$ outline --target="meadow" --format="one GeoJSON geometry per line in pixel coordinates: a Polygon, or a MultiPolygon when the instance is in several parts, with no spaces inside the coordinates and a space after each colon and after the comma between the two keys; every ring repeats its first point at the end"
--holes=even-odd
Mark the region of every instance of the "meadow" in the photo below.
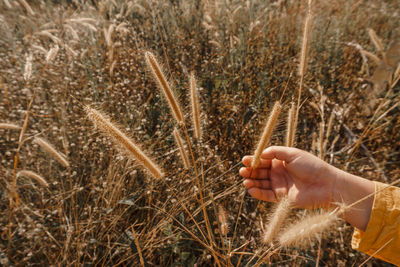
{"type": "MultiPolygon", "coordinates": [[[[253,199],[246,191],[238,174],[242,157],[254,153],[264,131],[266,144],[294,146],[310,152],[339,168],[371,180],[390,183],[400,178],[400,1],[348,0],[275,0],[167,0],[67,0],[0,0],[0,265],[5,266],[283,266],[392,266],[351,249],[352,227],[340,219],[292,246],[262,241],[270,226],[268,221],[276,205],[253,199]],[[269,118],[269,132],[263,130],[269,118]],[[277,111],[275,119],[268,116],[277,111]]],[[[292,209],[288,213],[282,229],[274,231],[278,237],[288,231],[284,227],[322,212],[292,209]]]]}

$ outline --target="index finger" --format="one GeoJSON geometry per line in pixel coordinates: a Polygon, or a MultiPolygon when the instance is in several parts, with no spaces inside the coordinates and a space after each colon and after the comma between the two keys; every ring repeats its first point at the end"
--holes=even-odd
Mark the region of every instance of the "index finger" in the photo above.
{"type": "MultiPolygon", "coordinates": [[[[259,166],[256,168],[270,168],[271,166],[271,159],[262,159],[261,157],[259,166]]],[[[244,156],[242,160],[242,163],[247,167],[251,167],[251,162],[253,158],[253,156],[244,156]]]]}

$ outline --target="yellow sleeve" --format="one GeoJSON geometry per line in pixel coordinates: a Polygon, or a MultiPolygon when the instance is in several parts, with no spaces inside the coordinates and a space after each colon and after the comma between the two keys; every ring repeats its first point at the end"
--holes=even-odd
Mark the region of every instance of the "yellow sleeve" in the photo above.
{"type": "Polygon", "coordinates": [[[370,218],[366,231],[364,232],[356,228],[355,229],[352,240],[352,248],[360,251],[377,258],[399,266],[400,266],[400,188],[377,182],[375,182],[375,191],[376,193],[370,218]]]}

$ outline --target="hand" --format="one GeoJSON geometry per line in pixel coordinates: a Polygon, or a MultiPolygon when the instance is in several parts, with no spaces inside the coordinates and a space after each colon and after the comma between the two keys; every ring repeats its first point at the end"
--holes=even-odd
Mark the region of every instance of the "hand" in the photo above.
{"type": "Polygon", "coordinates": [[[246,167],[241,168],[239,172],[245,179],[243,183],[250,195],[257,199],[275,202],[282,197],[287,195],[293,206],[300,208],[310,208],[329,207],[332,201],[335,179],[332,179],[332,167],[324,161],[309,153],[295,148],[273,146],[264,150],[261,156],[261,162],[259,168],[251,170],[251,164],[252,156],[244,156],[243,163],[246,167]]]}
{"type": "Polygon", "coordinates": [[[313,155],[307,152],[294,148],[278,146],[273,146],[264,150],[261,156],[261,162],[258,168],[252,170],[251,165],[252,156],[245,156],[242,161],[246,167],[242,167],[239,171],[240,175],[246,178],[243,183],[250,195],[257,199],[274,202],[287,195],[292,205],[298,208],[328,208],[335,205],[348,206],[356,202],[359,203],[344,211],[342,217],[352,225],[364,231],[368,225],[374,197],[375,186],[372,181],[350,174],[334,167],[313,155]],[[358,202],[361,199],[365,200],[358,202]]]}

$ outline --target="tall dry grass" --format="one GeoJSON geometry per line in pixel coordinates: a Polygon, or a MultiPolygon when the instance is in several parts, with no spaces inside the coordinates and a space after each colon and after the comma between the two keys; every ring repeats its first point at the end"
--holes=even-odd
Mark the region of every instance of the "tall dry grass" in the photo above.
{"type": "MultiPolygon", "coordinates": [[[[283,1],[272,4],[264,1],[128,1],[0,1],[0,121],[21,126],[16,130],[0,128],[0,224],[6,226],[0,242],[1,265],[109,265],[250,266],[267,262],[271,264],[312,265],[318,259],[320,263],[354,265],[368,258],[348,247],[352,229],[343,223],[332,231],[319,250],[312,241],[302,250],[261,244],[265,214],[271,213],[271,206],[248,197],[237,174],[241,156],[252,153],[259,136],[260,118],[271,110],[275,99],[282,99],[282,109],[290,109],[289,99],[297,98],[299,82],[288,77],[303,64],[303,84],[301,96],[301,113],[297,118],[293,145],[308,150],[315,135],[315,151],[322,150],[324,158],[334,165],[373,179],[383,180],[375,175],[378,166],[388,178],[399,175],[397,145],[399,126],[396,119],[398,112],[398,72],[395,36],[398,22],[393,17],[399,8],[397,2],[368,3],[360,1],[312,2],[313,17],[307,22],[307,2],[283,1]],[[165,170],[164,179],[157,179],[130,156],[135,149],[114,129],[114,137],[94,130],[79,102],[96,105],[118,123],[118,130],[139,147],[151,152],[152,160],[165,170]],[[371,118],[363,112],[366,101],[363,97],[369,84],[384,88],[386,79],[391,90],[368,127],[371,118]],[[173,93],[163,92],[151,69],[149,80],[143,60],[143,51],[153,51],[165,65],[157,72],[163,74],[163,82],[173,93]],[[45,136],[61,156],[68,155],[69,168],[50,163],[56,158],[35,148],[33,142],[37,136],[45,136]],[[320,122],[308,102],[319,103],[318,83],[324,88],[325,125],[321,143],[318,139],[320,122]],[[175,124],[179,130],[185,143],[191,168],[183,171],[173,134],[175,124]],[[25,170],[33,170],[47,179],[48,188],[35,181],[29,186],[19,173],[25,170]],[[348,135],[345,127],[352,130],[355,136],[362,136],[365,124],[369,130],[361,142],[371,153],[367,154],[364,149],[354,150],[354,160],[347,153],[359,140],[348,135]],[[374,29],[384,48],[383,57],[369,38],[368,29],[374,29]],[[189,95],[195,89],[199,104],[197,113],[189,95]],[[196,117],[200,123],[201,142],[197,142],[196,117]],[[111,146],[115,142],[119,152],[127,145],[129,151],[117,154],[111,146]],[[197,114],[190,123],[181,124],[190,114],[197,114]],[[309,25],[308,42],[304,43],[305,25],[309,25]],[[176,101],[166,108],[161,99],[176,101]],[[380,67],[381,61],[390,66],[390,72],[380,67]],[[186,86],[192,70],[197,76],[186,86]],[[358,44],[361,50],[346,44],[350,41],[358,44]],[[287,90],[283,89],[283,81],[287,81],[287,90]],[[389,81],[386,74],[395,75],[389,81]]],[[[279,119],[268,143],[285,143],[285,120],[279,119]]],[[[285,221],[300,221],[296,214],[285,221]]]]}

